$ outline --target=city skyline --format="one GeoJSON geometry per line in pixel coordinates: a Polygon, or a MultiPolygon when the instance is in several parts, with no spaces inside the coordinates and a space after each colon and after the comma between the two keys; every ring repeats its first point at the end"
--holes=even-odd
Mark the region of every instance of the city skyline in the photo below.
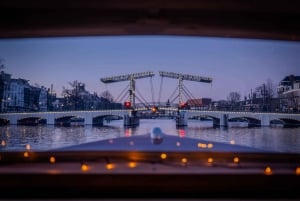
{"type": "MultiPolygon", "coordinates": [[[[225,100],[231,91],[239,92],[242,97],[247,96],[250,92],[270,79],[276,87],[285,76],[292,74],[300,76],[300,59],[298,55],[300,51],[300,43],[268,40],[240,39],[205,37],[151,36],[108,36],[106,37],[81,37],[5,39],[0,39],[0,58],[4,60],[5,72],[11,74],[13,78],[21,78],[29,80],[32,85],[37,84],[50,88],[52,83],[56,94],[60,96],[63,87],[70,88],[68,83],[77,80],[85,84],[88,91],[100,94],[105,90],[109,90],[115,98],[120,94],[128,84],[128,82],[122,82],[111,84],[104,84],[100,82],[100,78],[149,71],[155,72],[155,76],[152,81],[155,92],[154,99],[158,100],[161,80],[159,76],[159,71],[165,71],[209,77],[213,79],[212,84],[184,81],[184,85],[191,91],[194,97],[201,98],[211,98],[215,100],[225,100]]],[[[162,101],[167,100],[176,87],[178,80],[163,78],[162,101]]],[[[150,78],[137,80],[137,87],[143,94],[147,100],[152,101],[150,78]]]]}

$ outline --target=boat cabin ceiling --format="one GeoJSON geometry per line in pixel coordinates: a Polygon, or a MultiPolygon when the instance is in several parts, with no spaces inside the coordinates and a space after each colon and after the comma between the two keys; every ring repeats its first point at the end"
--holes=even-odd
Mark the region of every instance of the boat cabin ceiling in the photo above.
{"type": "Polygon", "coordinates": [[[266,39],[300,41],[300,1],[286,0],[201,0],[197,1],[193,0],[112,0],[108,1],[88,0],[50,0],[44,1],[28,0],[24,1],[20,0],[2,0],[0,3],[0,38],[46,37],[67,36],[95,36],[118,35],[172,35],[205,36],[266,39]]]}

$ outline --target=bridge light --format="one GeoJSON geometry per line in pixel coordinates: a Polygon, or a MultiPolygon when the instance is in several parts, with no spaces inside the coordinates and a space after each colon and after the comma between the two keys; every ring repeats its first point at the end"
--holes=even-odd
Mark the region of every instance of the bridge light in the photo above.
{"type": "Polygon", "coordinates": [[[187,105],[187,103],[181,102],[180,101],[179,108],[180,109],[184,109],[187,105]]]}
{"type": "Polygon", "coordinates": [[[130,109],[131,107],[131,102],[127,101],[123,103],[125,104],[124,105],[126,109],[130,109]]]}
{"type": "Polygon", "coordinates": [[[152,113],[154,113],[158,112],[158,107],[152,107],[151,110],[152,113]]]}

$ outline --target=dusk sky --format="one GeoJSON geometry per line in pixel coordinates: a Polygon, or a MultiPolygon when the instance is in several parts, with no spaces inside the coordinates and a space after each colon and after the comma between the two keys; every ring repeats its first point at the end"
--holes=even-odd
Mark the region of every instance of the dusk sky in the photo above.
{"type": "MultiPolygon", "coordinates": [[[[205,37],[146,36],[112,36],[108,37],[85,37],[18,39],[0,39],[0,58],[4,60],[5,72],[12,74],[12,78],[21,78],[28,79],[32,85],[36,83],[47,88],[53,84],[54,90],[60,97],[63,86],[70,88],[68,82],[77,80],[86,84],[86,89],[91,92],[95,92],[99,94],[105,90],[109,90],[116,99],[129,83],[125,81],[106,85],[100,82],[100,78],[104,77],[151,71],[157,75],[152,79],[156,93],[153,98],[157,101],[161,79],[158,71],[166,71],[210,77],[214,80],[211,84],[188,81],[184,81],[184,85],[190,90],[195,98],[206,97],[216,100],[226,99],[229,93],[233,91],[239,92],[243,98],[258,86],[271,79],[275,85],[286,76],[291,74],[300,75],[300,42],[293,42],[253,40],[205,37]]],[[[164,77],[161,101],[166,101],[176,88],[177,80],[164,77]]],[[[148,101],[152,102],[150,78],[137,80],[137,88],[148,101]]]]}

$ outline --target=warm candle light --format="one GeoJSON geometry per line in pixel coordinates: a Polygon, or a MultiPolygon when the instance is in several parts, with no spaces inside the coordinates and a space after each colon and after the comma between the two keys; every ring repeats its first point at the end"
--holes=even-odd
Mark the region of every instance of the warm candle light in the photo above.
{"type": "Polygon", "coordinates": [[[29,153],[28,152],[24,152],[24,154],[23,154],[25,158],[29,157],[29,153]]]}
{"type": "Polygon", "coordinates": [[[187,157],[186,159],[185,157],[181,159],[181,162],[184,164],[186,164],[188,160],[187,161],[187,157]]]}
{"type": "Polygon", "coordinates": [[[272,170],[271,167],[267,166],[265,169],[265,175],[271,175],[272,174],[272,170]]]}
{"type": "Polygon", "coordinates": [[[135,168],[137,166],[136,162],[129,162],[128,165],[128,167],[133,168],[135,168]]]}
{"type": "Polygon", "coordinates": [[[165,153],[163,153],[160,155],[161,159],[166,159],[167,158],[167,154],[165,153]]]}
{"type": "Polygon", "coordinates": [[[89,166],[87,164],[83,163],[81,166],[81,170],[84,172],[88,171],[89,170],[89,166]]]}
{"type": "Polygon", "coordinates": [[[210,165],[211,164],[213,163],[213,158],[211,157],[209,157],[207,161],[210,165]]]}
{"type": "Polygon", "coordinates": [[[300,167],[297,167],[296,170],[296,175],[300,175],[300,167]]]}
{"type": "Polygon", "coordinates": [[[237,164],[239,163],[239,158],[238,157],[234,157],[233,160],[234,163],[237,164]]]}
{"type": "Polygon", "coordinates": [[[54,156],[51,156],[49,160],[51,164],[52,163],[55,163],[56,160],[54,156]]]}
{"type": "Polygon", "coordinates": [[[115,167],[115,165],[111,163],[107,163],[106,165],[106,169],[109,170],[116,168],[115,167]]]}

